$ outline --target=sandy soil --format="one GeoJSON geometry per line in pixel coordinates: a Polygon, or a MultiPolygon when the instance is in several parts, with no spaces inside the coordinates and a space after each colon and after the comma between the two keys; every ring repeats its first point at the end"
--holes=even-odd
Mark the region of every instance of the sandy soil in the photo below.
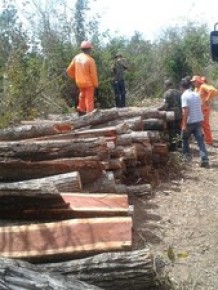
{"type": "Polygon", "coordinates": [[[135,207],[134,228],[134,237],[135,247],[140,248],[148,244],[154,253],[162,258],[166,264],[165,270],[173,282],[173,289],[218,290],[218,112],[213,111],[211,120],[213,131],[215,146],[208,149],[211,164],[209,169],[199,168],[199,159],[197,147],[194,141],[192,141],[192,146],[193,159],[191,163],[181,166],[181,162],[178,153],[172,153],[173,166],[166,174],[167,174],[155,190],[154,196],[137,198],[134,202],[135,207]],[[169,253],[173,253],[175,261],[171,258],[169,253]]]}

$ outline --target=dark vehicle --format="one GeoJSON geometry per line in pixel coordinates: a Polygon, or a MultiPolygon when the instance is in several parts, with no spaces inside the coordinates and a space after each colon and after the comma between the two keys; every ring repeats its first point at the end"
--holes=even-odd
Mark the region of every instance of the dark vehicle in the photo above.
{"type": "Polygon", "coordinates": [[[218,62],[218,30],[216,28],[218,24],[218,23],[215,23],[214,28],[214,32],[213,30],[210,34],[210,44],[211,56],[213,61],[218,62]]]}

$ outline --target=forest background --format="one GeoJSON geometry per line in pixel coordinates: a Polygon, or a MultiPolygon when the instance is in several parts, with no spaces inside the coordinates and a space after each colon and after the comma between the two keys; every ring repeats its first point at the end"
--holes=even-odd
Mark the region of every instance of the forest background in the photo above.
{"type": "Polygon", "coordinates": [[[93,13],[90,17],[90,7],[92,0],[78,0],[70,6],[69,1],[65,0],[59,1],[48,1],[43,9],[37,0],[27,0],[18,6],[15,0],[4,0],[3,8],[0,12],[0,128],[17,123],[23,119],[31,119],[53,113],[68,113],[72,111],[77,101],[78,91],[74,82],[66,76],[66,68],[75,54],[80,51],[79,46],[82,40],[89,39],[94,43],[93,56],[96,60],[100,84],[98,97],[95,105],[100,108],[109,108],[115,105],[111,82],[110,65],[116,53],[121,53],[128,61],[129,69],[126,74],[127,96],[127,106],[145,106],[148,99],[162,98],[164,79],[171,78],[177,87],[182,77],[195,74],[203,74],[216,86],[218,86],[218,64],[211,62],[209,43],[209,36],[210,32],[206,24],[202,23],[189,22],[185,25],[178,27],[168,27],[161,31],[159,36],[154,40],[146,40],[141,33],[136,31],[131,37],[112,35],[109,29],[102,32],[100,25],[100,20],[103,16],[93,13]],[[29,24],[24,26],[24,19],[29,24]]]}

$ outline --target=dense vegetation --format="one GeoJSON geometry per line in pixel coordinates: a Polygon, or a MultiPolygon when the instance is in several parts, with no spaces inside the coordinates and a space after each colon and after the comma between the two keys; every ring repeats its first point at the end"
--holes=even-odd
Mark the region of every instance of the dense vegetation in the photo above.
{"type": "Polygon", "coordinates": [[[144,39],[138,31],[130,38],[111,36],[110,30],[102,32],[99,26],[100,15],[91,15],[90,6],[93,0],[78,0],[70,2],[66,0],[51,0],[43,1],[43,6],[40,0],[32,0],[24,2],[18,7],[15,0],[4,0],[3,8],[0,12],[0,128],[15,123],[22,119],[33,118],[37,116],[49,113],[60,113],[69,112],[76,102],[77,90],[74,83],[65,74],[66,68],[74,55],[79,52],[79,45],[82,39],[92,39],[95,48],[93,54],[97,63],[100,82],[100,94],[95,104],[103,108],[114,106],[114,100],[110,77],[110,65],[115,53],[120,52],[127,58],[130,68],[126,75],[128,95],[128,105],[143,105],[143,100],[147,98],[161,97],[163,92],[163,82],[165,78],[172,77],[176,85],[183,76],[195,74],[204,74],[214,83],[218,77],[218,66],[211,62],[209,51],[209,32],[207,26],[203,24],[188,23],[183,27],[172,27],[160,32],[159,38],[152,42],[144,39]]]}

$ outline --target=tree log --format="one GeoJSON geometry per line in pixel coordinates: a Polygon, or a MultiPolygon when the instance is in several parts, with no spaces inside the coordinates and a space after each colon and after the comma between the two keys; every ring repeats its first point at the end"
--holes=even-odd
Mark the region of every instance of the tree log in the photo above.
{"type": "Polygon", "coordinates": [[[41,271],[48,271],[52,273],[60,273],[65,276],[75,279],[79,279],[88,283],[110,290],[118,290],[122,289],[129,290],[135,289],[135,290],[154,289],[159,285],[157,272],[160,272],[160,262],[154,258],[149,249],[146,248],[141,250],[125,252],[105,253],[83,259],[58,263],[45,264],[35,265],[35,267],[41,271]]]}
{"type": "Polygon", "coordinates": [[[159,131],[131,131],[130,133],[126,134],[119,135],[116,140],[116,145],[119,146],[125,146],[130,145],[133,143],[140,143],[147,144],[155,141],[159,141],[160,139],[160,135],[159,131]]]}
{"type": "Polygon", "coordinates": [[[152,155],[152,147],[150,143],[145,145],[138,143],[134,143],[134,145],[137,151],[137,160],[139,160],[140,161],[145,159],[150,160],[152,155]]]}
{"type": "Polygon", "coordinates": [[[0,261],[0,290],[33,290],[31,289],[39,290],[45,289],[56,290],[99,290],[102,288],[88,284],[88,283],[71,278],[65,277],[62,275],[52,273],[48,273],[42,272],[38,270],[33,270],[34,266],[26,262],[19,262],[15,260],[11,259],[1,258],[0,261]]]}
{"type": "Polygon", "coordinates": [[[100,192],[105,193],[112,193],[116,192],[116,184],[113,172],[109,171],[105,172],[104,172],[102,176],[99,178],[93,183],[85,184],[84,187],[84,192],[96,193],[100,192]]]}
{"type": "Polygon", "coordinates": [[[62,133],[70,132],[73,128],[72,124],[61,122],[63,123],[50,124],[30,125],[16,126],[5,129],[0,130],[0,140],[19,140],[24,139],[35,138],[47,135],[61,134],[62,133]]]}
{"type": "Polygon", "coordinates": [[[151,108],[133,107],[128,107],[124,108],[118,109],[118,117],[124,119],[141,116],[143,120],[144,119],[155,118],[159,119],[168,120],[166,121],[174,120],[174,112],[158,111],[157,108],[151,108]]]}
{"type": "Polygon", "coordinates": [[[124,159],[123,157],[119,157],[121,158],[111,159],[110,159],[106,161],[102,161],[101,163],[104,169],[107,170],[115,170],[122,169],[124,172],[126,168],[125,164],[124,159]]]}
{"type": "Polygon", "coordinates": [[[81,178],[82,184],[92,182],[101,176],[104,167],[101,161],[97,160],[98,158],[91,156],[89,157],[84,157],[59,159],[40,161],[32,161],[12,160],[8,160],[0,161],[0,181],[18,181],[30,179],[41,178],[48,176],[53,175],[61,174],[74,171],[78,171],[81,178]]]}
{"type": "Polygon", "coordinates": [[[49,160],[58,158],[75,157],[94,156],[98,156],[103,159],[108,156],[108,146],[107,141],[103,138],[95,138],[91,139],[60,140],[46,141],[34,141],[34,143],[21,141],[19,142],[0,142],[0,159],[6,160],[5,158],[17,159],[28,160],[49,160]]]}
{"type": "Polygon", "coordinates": [[[111,150],[110,151],[111,158],[116,158],[123,157],[124,160],[136,160],[137,158],[137,150],[135,146],[133,144],[132,146],[122,147],[123,146],[118,146],[111,150]]]}
{"type": "Polygon", "coordinates": [[[129,197],[130,196],[135,196],[140,195],[138,196],[144,195],[151,194],[152,190],[152,188],[151,184],[147,183],[143,184],[133,185],[126,185],[122,184],[118,185],[117,183],[116,188],[116,192],[121,194],[122,193],[127,193],[129,197]]]}
{"type": "Polygon", "coordinates": [[[143,129],[143,122],[141,117],[133,117],[135,118],[131,118],[123,120],[114,120],[97,125],[91,127],[94,128],[104,128],[110,126],[116,126],[120,124],[127,124],[130,130],[137,131],[142,131],[143,129]]]}
{"type": "Polygon", "coordinates": [[[132,217],[111,217],[109,218],[100,218],[78,219],[74,219],[51,223],[40,223],[0,227],[0,240],[1,256],[11,258],[18,258],[32,260],[44,260],[66,258],[84,256],[107,251],[120,250],[130,250],[132,243],[132,217]]]}
{"type": "Polygon", "coordinates": [[[47,177],[39,179],[34,179],[16,182],[6,183],[0,183],[0,196],[11,195],[27,196],[40,195],[58,194],[61,192],[80,192],[82,188],[79,172],[72,172],[68,173],[52,176],[47,177]]]}
{"type": "Polygon", "coordinates": [[[150,130],[154,130],[163,131],[166,127],[166,121],[160,119],[150,118],[151,119],[147,119],[143,120],[143,128],[145,131],[150,130]]]}
{"type": "Polygon", "coordinates": [[[69,139],[94,138],[103,137],[107,140],[112,137],[115,141],[117,135],[126,133],[130,130],[129,129],[128,125],[122,122],[122,123],[116,126],[107,127],[95,129],[80,129],[69,132],[69,133],[54,135],[45,136],[40,138],[37,138],[37,140],[58,140],[62,139],[66,140],[69,139]]]}
{"type": "Polygon", "coordinates": [[[118,115],[118,111],[114,109],[110,109],[106,110],[98,110],[87,114],[83,116],[78,119],[73,121],[74,128],[76,129],[84,127],[88,125],[96,125],[101,124],[107,122],[111,120],[117,119],[118,115]]]}

